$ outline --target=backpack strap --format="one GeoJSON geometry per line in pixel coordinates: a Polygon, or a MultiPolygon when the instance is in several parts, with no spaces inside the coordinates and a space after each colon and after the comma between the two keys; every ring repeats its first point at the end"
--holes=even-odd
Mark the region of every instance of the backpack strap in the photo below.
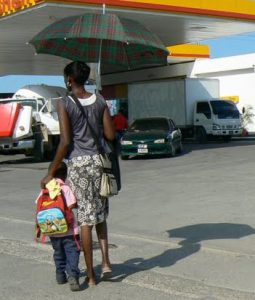
{"type": "MultiPolygon", "coordinates": [[[[74,231],[74,227],[73,229],[73,237],[77,247],[78,251],[82,250],[81,249],[80,243],[78,239],[77,240],[77,236],[74,231]]],[[[61,194],[63,198],[65,207],[68,209],[69,209],[66,202],[66,199],[63,192],[62,193],[62,188],[61,190],[61,194]]],[[[63,186],[64,184],[60,182],[60,186],[63,186]]],[[[74,218],[75,220],[75,217],[74,218]]]]}
{"type": "Polygon", "coordinates": [[[75,242],[78,250],[79,252],[81,249],[80,242],[77,238],[77,236],[74,232],[73,237],[75,242]]]}

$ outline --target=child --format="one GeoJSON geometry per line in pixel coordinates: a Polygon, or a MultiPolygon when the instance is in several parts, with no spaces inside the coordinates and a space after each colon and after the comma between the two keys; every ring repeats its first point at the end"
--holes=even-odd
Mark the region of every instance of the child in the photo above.
{"type": "MultiPolygon", "coordinates": [[[[53,256],[56,268],[56,280],[58,284],[63,284],[68,281],[72,291],[80,291],[79,281],[79,277],[80,271],[78,266],[79,262],[80,248],[79,243],[78,226],[74,217],[74,222],[66,233],[62,234],[51,235],[50,239],[54,252],[53,256]]],[[[75,198],[69,186],[65,184],[65,180],[67,175],[67,169],[66,164],[62,162],[56,172],[55,175],[56,182],[60,184],[61,191],[66,201],[67,206],[72,209],[77,206],[75,198]]],[[[36,241],[40,236],[40,232],[37,225],[36,232],[36,241]]]]}

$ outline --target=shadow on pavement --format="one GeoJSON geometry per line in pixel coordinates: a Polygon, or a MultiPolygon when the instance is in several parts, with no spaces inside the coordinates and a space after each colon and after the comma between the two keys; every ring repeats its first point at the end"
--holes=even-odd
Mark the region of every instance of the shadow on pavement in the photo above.
{"type": "Polygon", "coordinates": [[[149,270],[158,267],[162,268],[169,267],[179,261],[188,257],[201,249],[201,242],[208,240],[227,239],[238,239],[250,235],[255,234],[255,229],[250,226],[245,224],[223,223],[206,223],[202,224],[197,224],[173,229],[167,231],[170,238],[181,238],[182,240],[177,244],[181,247],[174,249],[169,249],[160,254],[148,259],[145,259],[141,257],[134,258],[126,261],[122,264],[117,265],[113,265],[114,276],[112,281],[120,281],[132,274],[142,271],[149,270]]]}

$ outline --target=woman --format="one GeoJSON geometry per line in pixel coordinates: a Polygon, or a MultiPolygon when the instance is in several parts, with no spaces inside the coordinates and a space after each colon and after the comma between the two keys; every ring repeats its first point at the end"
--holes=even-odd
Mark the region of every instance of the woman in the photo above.
{"type": "Polygon", "coordinates": [[[92,230],[93,226],[95,226],[102,254],[102,271],[101,278],[104,279],[111,273],[111,267],[108,252],[108,247],[107,226],[106,219],[108,215],[108,199],[100,196],[99,192],[102,170],[102,165],[98,153],[97,147],[88,125],[88,121],[93,128],[105,151],[110,152],[106,140],[113,141],[115,136],[115,132],[107,105],[102,96],[90,93],[85,90],[84,86],[89,77],[90,69],[85,63],[77,61],[67,65],[64,70],[64,79],[70,96],[60,99],[57,106],[60,128],[60,142],[54,159],[48,172],[47,176],[42,179],[41,183],[42,187],[53,178],[56,170],[61,161],[66,157],[68,168],[68,182],[77,199],[78,207],[78,213],[77,217],[81,230],[81,237],[87,271],[87,276],[86,280],[89,286],[96,285],[96,280],[93,265],[92,230]],[[73,99],[75,96],[80,101],[87,117],[86,119],[73,99]]]}

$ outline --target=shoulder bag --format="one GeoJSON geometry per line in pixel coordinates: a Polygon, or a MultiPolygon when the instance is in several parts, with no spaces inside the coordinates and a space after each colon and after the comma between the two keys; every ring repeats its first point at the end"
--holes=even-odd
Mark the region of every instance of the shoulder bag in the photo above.
{"type": "Polygon", "coordinates": [[[99,156],[102,163],[103,169],[100,188],[100,195],[104,197],[110,197],[118,194],[121,187],[120,172],[118,160],[118,154],[112,149],[112,153],[105,153],[103,148],[96,133],[91,125],[83,108],[80,102],[75,95],[72,94],[71,96],[80,110],[83,116],[86,120],[99,153],[99,156]]]}

